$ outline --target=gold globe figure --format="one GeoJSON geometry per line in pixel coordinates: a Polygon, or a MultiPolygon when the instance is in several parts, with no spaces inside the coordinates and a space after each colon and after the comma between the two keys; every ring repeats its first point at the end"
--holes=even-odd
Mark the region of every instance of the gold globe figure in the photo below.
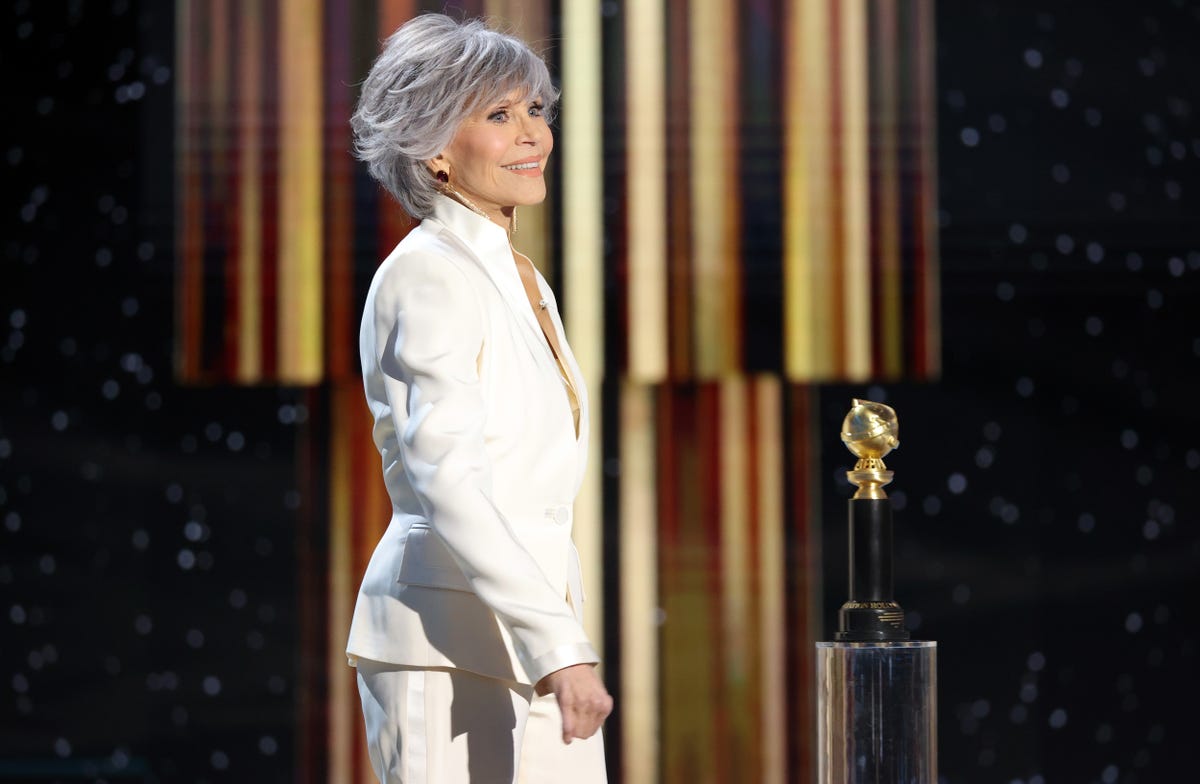
{"type": "Polygon", "coordinates": [[[898,431],[898,421],[895,411],[887,405],[866,400],[854,399],[850,410],[843,421],[841,439],[851,453],[858,458],[853,470],[847,472],[847,477],[858,489],[853,498],[883,499],[887,497],[882,488],[892,481],[894,473],[887,468],[882,458],[899,446],[898,431]]]}

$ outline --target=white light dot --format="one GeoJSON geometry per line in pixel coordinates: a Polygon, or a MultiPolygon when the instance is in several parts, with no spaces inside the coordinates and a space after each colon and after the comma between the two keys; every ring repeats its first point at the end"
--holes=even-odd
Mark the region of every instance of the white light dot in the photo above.
{"type": "Polygon", "coordinates": [[[195,554],[189,549],[183,548],[177,553],[177,562],[181,569],[186,570],[190,570],[195,566],[196,560],[195,554]]]}
{"type": "Polygon", "coordinates": [[[1085,331],[1089,336],[1096,337],[1102,333],[1103,329],[1103,322],[1098,316],[1089,316],[1085,322],[1085,331]]]}
{"type": "Polygon", "coordinates": [[[1095,242],[1089,242],[1086,247],[1086,256],[1091,263],[1096,264],[1103,260],[1105,253],[1102,245],[1095,242]]]}
{"type": "Polygon", "coordinates": [[[1055,247],[1061,254],[1066,255],[1071,253],[1075,246],[1074,240],[1070,235],[1064,234],[1058,234],[1055,239],[1055,247]]]}
{"type": "Polygon", "coordinates": [[[1095,527],[1095,519],[1093,515],[1089,513],[1082,513],[1078,520],[1078,527],[1081,532],[1086,533],[1090,533],[1095,527]]]}
{"type": "Polygon", "coordinates": [[[967,481],[964,475],[956,472],[949,477],[947,484],[950,492],[957,495],[963,493],[967,487],[967,481]]]}
{"type": "Polygon", "coordinates": [[[213,768],[217,770],[226,770],[229,766],[230,761],[228,755],[220,749],[213,751],[210,758],[211,763],[213,768]]]}
{"type": "Polygon", "coordinates": [[[1066,108],[1070,102],[1069,92],[1060,88],[1056,88],[1051,91],[1050,98],[1053,105],[1057,108],[1066,108]]]}
{"type": "Polygon", "coordinates": [[[61,432],[65,430],[69,424],[69,418],[66,412],[60,410],[55,412],[54,412],[51,418],[51,425],[54,430],[61,432]]]}
{"type": "Polygon", "coordinates": [[[64,738],[60,737],[55,740],[54,747],[54,751],[57,756],[61,758],[65,758],[71,755],[72,748],[70,743],[64,738]]]}
{"type": "Polygon", "coordinates": [[[1027,238],[1028,234],[1026,227],[1019,223],[1014,223],[1009,228],[1008,235],[1011,241],[1015,244],[1023,244],[1027,238]]]}
{"type": "Polygon", "coordinates": [[[1049,726],[1054,729],[1060,729],[1066,725],[1067,721],[1067,712],[1061,708],[1057,708],[1051,712],[1048,721],[1049,726]]]}
{"type": "Polygon", "coordinates": [[[1030,48],[1025,50],[1023,54],[1024,61],[1028,67],[1035,69],[1040,68],[1043,62],[1043,58],[1041,54],[1038,50],[1030,48]]]}
{"type": "Polygon", "coordinates": [[[189,629],[185,638],[188,645],[192,648],[197,649],[203,646],[205,639],[203,632],[197,629],[189,629]]]}
{"type": "Polygon", "coordinates": [[[1138,445],[1139,439],[1137,432],[1135,430],[1126,428],[1122,432],[1120,438],[1121,445],[1128,450],[1132,450],[1138,445]]]}
{"type": "Polygon", "coordinates": [[[1149,541],[1155,541],[1159,536],[1161,531],[1161,527],[1158,521],[1150,519],[1145,522],[1142,530],[1144,538],[1149,541]]]}
{"type": "Polygon", "coordinates": [[[271,756],[275,754],[278,748],[277,741],[271,736],[268,735],[260,737],[258,747],[261,753],[266,756],[271,756]]]}
{"type": "Polygon", "coordinates": [[[978,146],[980,139],[980,134],[974,127],[964,127],[960,133],[960,139],[965,146],[972,148],[978,146]]]}
{"type": "Polygon", "coordinates": [[[1034,651],[1027,657],[1027,666],[1030,671],[1039,672],[1044,668],[1046,661],[1045,656],[1039,651],[1034,651]]]}
{"type": "Polygon", "coordinates": [[[1143,619],[1140,613],[1136,612],[1132,612],[1126,617],[1124,625],[1127,632],[1135,634],[1141,630],[1143,626],[1143,619]]]}
{"type": "Polygon", "coordinates": [[[1114,765],[1110,764],[1104,768],[1101,774],[1101,781],[1105,784],[1116,784],[1119,776],[1119,769],[1114,765]]]}
{"type": "Polygon", "coordinates": [[[988,121],[989,129],[996,133],[1002,133],[1006,130],[1007,124],[1006,120],[1001,114],[993,114],[989,115],[988,121]]]}
{"type": "Polygon", "coordinates": [[[151,618],[145,614],[139,614],[134,621],[134,627],[136,632],[140,635],[146,636],[152,631],[153,625],[151,618]]]}
{"type": "Polygon", "coordinates": [[[997,284],[996,290],[997,298],[1003,302],[1011,302],[1015,296],[1015,287],[1010,283],[1005,281],[997,284]]]}
{"type": "Polygon", "coordinates": [[[1184,274],[1186,267],[1184,260],[1178,257],[1171,257],[1168,261],[1168,272],[1174,277],[1180,277],[1184,274]]]}
{"type": "Polygon", "coordinates": [[[219,678],[210,675],[205,677],[202,682],[202,688],[205,694],[209,696],[215,696],[219,694],[222,688],[219,678]]]}
{"type": "Polygon", "coordinates": [[[1027,377],[1020,377],[1016,383],[1016,390],[1018,395],[1023,398],[1029,398],[1033,395],[1035,387],[1033,380],[1027,377]]]}

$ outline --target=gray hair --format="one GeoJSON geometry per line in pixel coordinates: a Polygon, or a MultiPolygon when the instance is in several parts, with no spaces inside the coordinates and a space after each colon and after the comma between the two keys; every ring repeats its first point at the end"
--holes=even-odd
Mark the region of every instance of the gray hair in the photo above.
{"type": "Polygon", "coordinates": [[[548,121],[559,96],[543,60],[518,38],[489,28],[481,19],[458,22],[442,14],[424,14],[405,23],[389,37],[366,77],[352,121],[355,156],[367,163],[371,176],[390,192],[410,215],[419,220],[431,214],[437,184],[426,164],[447,148],[465,118],[516,90],[523,91],[525,99],[541,99],[548,121]]]}

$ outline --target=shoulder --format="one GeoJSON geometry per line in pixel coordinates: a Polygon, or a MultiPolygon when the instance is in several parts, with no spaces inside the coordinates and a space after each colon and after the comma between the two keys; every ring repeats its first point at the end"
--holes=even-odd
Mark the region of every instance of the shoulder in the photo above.
{"type": "Polygon", "coordinates": [[[375,274],[367,304],[388,309],[391,304],[411,296],[434,296],[440,300],[473,300],[480,281],[480,269],[478,263],[466,248],[456,241],[454,236],[437,221],[426,219],[405,237],[381,264],[375,274]]]}

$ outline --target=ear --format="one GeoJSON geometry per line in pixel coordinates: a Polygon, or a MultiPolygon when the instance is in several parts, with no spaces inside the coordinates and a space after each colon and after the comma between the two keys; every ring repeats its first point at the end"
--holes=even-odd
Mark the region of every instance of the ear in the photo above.
{"type": "Polygon", "coordinates": [[[434,158],[426,161],[426,165],[431,174],[435,175],[440,171],[449,171],[449,164],[444,155],[440,153],[434,158]]]}

